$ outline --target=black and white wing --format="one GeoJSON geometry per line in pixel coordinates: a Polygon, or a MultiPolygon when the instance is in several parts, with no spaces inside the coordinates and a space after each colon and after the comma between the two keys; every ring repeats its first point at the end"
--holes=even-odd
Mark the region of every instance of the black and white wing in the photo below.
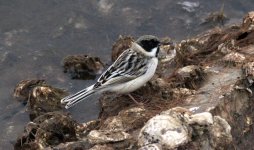
{"type": "Polygon", "coordinates": [[[133,49],[127,49],[129,50],[125,50],[111,66],[102,74],[94,85],[94,88],[99,88],[116,84],[119,84],[127,82],[136,78],[146,73],[146,72],[148,68],[148,60],[150,59],[141,54],[137,52],[132,50],[133,49]]]}

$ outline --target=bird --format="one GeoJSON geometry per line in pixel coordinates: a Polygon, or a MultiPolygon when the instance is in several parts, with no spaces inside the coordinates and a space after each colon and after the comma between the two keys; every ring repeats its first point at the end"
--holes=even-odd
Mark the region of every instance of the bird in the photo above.
{"type": "MultiPolygon", "coordinates": [[[[160,40],[156,36],[150,35],[142,35],[137,40],[132,42],[130,47],[122,52],[112,65],[107,68],[101,75],[96,82],[92,85],[74,94],[65,97],[61,99],[61,103],[64,104],[66,109],[68,109],[83,100],[96,93],[109,92],[120,94],[128,94],[136,90],[141,87],[151,79],[155,73],[158,63],[158,54],[160,50],[160,40]]],[[[129,97],[136,102],[134,98],[130,94],[129,97]]]]}

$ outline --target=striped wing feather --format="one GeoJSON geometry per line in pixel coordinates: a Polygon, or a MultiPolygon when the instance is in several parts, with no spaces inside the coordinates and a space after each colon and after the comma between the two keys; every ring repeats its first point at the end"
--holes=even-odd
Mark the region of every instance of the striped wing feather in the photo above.
{"type": "Polygon", "coordinates": [[[98,88],[103,85],[103,86],[117,84],[127,82],[136,78],[146,73],[147,69],[147,63],[149,58],[145,57],[141,54],[137,52],[130,49],[124,51],[112,65],[103,73],[97,81],[97,82],[94,86],[94,88],[98,88]]]}

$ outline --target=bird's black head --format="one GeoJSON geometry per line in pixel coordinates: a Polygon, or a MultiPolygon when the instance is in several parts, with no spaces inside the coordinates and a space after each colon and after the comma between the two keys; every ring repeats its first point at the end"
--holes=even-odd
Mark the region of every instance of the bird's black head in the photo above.
{"type": "Polygon", "coordinates": [[[151,35],[145,35],[140,37],[139,37],[136,42],[138,44],[146,51],[149,53],[154,54],[156,57],[159,51],[160,40],[156,37],[151,35]]]}

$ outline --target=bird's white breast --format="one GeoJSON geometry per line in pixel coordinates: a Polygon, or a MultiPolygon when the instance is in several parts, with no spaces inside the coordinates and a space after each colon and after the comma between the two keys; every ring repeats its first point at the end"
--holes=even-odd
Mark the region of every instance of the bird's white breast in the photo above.
{"type": "Polygon", "coordinates": [[[155,57],[149,61],[148,68],[147,72],[143,75],[139,77],[128,82],[122,84],[116,85],[115,86],[110,88],[111,93],[112,92],[115,92],[120,94],[127,93],[134,91],[139,88],[141,87],[152,78],[155,73],[158,63],[158,59],[155,57]]]}

